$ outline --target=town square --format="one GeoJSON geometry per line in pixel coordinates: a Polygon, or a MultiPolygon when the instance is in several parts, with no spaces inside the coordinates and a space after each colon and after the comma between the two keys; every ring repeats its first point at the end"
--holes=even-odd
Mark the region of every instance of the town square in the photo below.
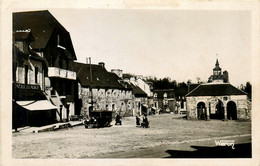
{"type": "Polygon", "coordinates": [[[151,159],[233,159],[252,159],[253,155],[254,136],[253,130],[254,110],[252,86],[254,81],[251,74],[253,61],[251,55],[251,13],[246,10],[241,11],[171,10],[133,10],[129,9],[124,10],[74,9],[65,8],[61,9],[49,8],[40,10],[16,10],[12,12],[12,61],[11,84],[12,88],[11,115],[11,154],[13,159],[151,159]]]}

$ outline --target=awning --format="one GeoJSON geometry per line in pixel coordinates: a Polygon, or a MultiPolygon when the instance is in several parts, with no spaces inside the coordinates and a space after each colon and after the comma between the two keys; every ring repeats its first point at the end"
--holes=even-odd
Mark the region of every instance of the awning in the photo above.
{"type": "Polygon", "coordinates": [[[38,100],[36,101],[17,101],[17,104],[28,110],[33,111],[44,110],[48,110],[57,109],[57,107],[52,104],[47,100],[38,100]]]}

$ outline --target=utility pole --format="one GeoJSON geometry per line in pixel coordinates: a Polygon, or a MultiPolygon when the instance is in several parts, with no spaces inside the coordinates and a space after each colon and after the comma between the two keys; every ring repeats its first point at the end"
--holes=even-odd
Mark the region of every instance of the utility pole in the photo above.
{"type": "Polygon", "coordinates": [[[89,69],[90,71],[89,70],[90,74],[90,88],[91,102],[91,110],[89,110],[89,115],[90,117],[93,110],[93,98],[92,83],[92,74],[91,61],[91,57],[88,58],[90,67],[89,69]]]}

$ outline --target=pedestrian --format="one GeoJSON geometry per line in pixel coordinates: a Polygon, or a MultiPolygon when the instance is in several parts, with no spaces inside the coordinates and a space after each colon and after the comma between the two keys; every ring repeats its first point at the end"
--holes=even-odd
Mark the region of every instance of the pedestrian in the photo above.
{"type": "Polygon", "coordinates": [[[136,125],[137,127],[140,126],[140,119],[137,115],[136,117],[136,125]]]}
{"type": "Polygon", "coordinates": [[[205,109],[203,107],[202,112],[202,120],[205,120],[205,109]]]}
{"type": "Polygon", "coordinates": [[[116,116],[116,120],[115,118],[116,121],[115,125],[120,124],[118,125],[122,125],[122,123],[121,118],[119,114],[117,114],[116,116]]]}
{"type": "Polygon", "coordinates": [[[145,128],[149,128],[149,124],[148,119],[146,115],[147,114],[144,114],[143,121],[141,125],[141,126],[145,128]]]}

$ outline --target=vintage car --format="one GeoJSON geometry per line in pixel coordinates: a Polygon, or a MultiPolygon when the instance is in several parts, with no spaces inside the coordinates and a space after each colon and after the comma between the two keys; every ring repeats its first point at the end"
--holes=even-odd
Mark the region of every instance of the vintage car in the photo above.
{"type": "Polygon", "coordinates": [[[112,111],[102,110],[93,110],[90,114],[90,118],[89,118],[84,121],[85,127],[86,128],[96,128],[105,127],[109,127],[112,125],[110,124],[112,120],[112,111]]]}

